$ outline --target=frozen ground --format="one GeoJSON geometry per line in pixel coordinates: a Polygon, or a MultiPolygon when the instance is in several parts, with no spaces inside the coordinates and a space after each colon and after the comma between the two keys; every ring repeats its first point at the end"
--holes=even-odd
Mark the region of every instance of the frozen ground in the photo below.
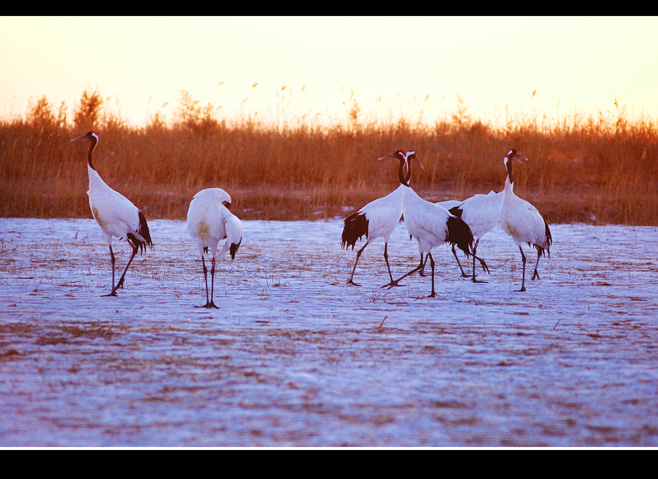
{"type": "MultiPolygon", "coordinates": [[[[430,279],[411,275],[400,288],[381,289],[387,280],[381,239],[366,249],[355,275],[361,287],[346,285],[356,252],[340,250],[341,222],[245,222],[245,238],[234,262],[219,262],[216,302],[222,309],[210,311],[192,306],[205,303],[201,266],[183,221],[150,221],[155,248],[136,258],[118,297],[100,297],[110,290],[110,257],[94,220],[0,219],[0,447],[189,447],[290,446],[326,447],[543,447],[658,447],[658,228],[553,224],[554,244],[550,258],[540,261],[540,281],[527,281],[527,293],[514,293],[520,283],[520,257],[514,245],[499,229],[484,238],[478,250],[492,269],[485,285],[461,278],[447,245],[437,249],[437,298],[427,298],[430,279]]],[[[388,250],[396,277],[416,265],[418,253],[401,223],[388,250]]],[[[128,259],[128,246],[116,245],[119,271],[128,259]]]]}

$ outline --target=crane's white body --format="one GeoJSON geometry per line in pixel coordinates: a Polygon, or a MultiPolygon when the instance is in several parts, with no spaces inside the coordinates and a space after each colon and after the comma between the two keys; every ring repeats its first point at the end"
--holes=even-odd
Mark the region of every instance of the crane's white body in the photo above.
{"type": "Polygon", "coordinates": [[[452,216],[447,209],[437,204],[428,201],[422,198],[410,187],[406,187],[404,196],[403,205],[404,222],[409,234],[417,240],[419,252],[423,255],[430,253],[432,248],[444,244],[448,235],[447,219],[452,216]]]}
{"type": "Polygon", "coordinates": [[[221,188],[209,188],[200,191],[194,195],[187,212],[187,225],[188,231],[198,246],[201,256],[206,249],[210,251],[212,258],[221,257],[228,251],[231,244],[239,244],[242,236],[243,227],[241,221],[224,205],[231,202],[231,196],[221,188]],[[223,238],[227,238],[218,256],[217,252],[218,244],[223,238]]]}
{"type": "Polygon", "coordinates": [[[431,253],[431,249],[446,243],[459,246],[467,255],[471,254],[472,248],[473,236],[465,222],[451,213],[444,207],[421,198],[410,186],[404,191],[403,209],[404,221],[410,235],[417,240],[421,261],[417,268],[399,278],[396,282],[416,271],[421,271],[424,267],[423,255],[430,260],[432,275],[432,285],[430,297],[436,296],[434,285],[434,260],[431,253]]]}
{"type": "Polygon", "coordinates": [[[461,212],[461,218],[467,223],[471,230],[476,241],[486,234],[494,229],[498,225],[503,196],[503,192],[497,192],[491,191],[487,194],[477,194],[464,200],[456,206],[461,212]]]}
{"type": "Polygon", "coordinates": [[[537,251],[537,261],[531,279],[539,278],[537,269],[540,257],[546,253],[550,254],[550,247],[552,243],[552,236],[548,225],[535,206],[523,199],[518,197],[514,192],[512,173],[512,160],[528,160],[514,150],[510,150],[504,160],[508,173],[505,183],[500,211],[499,222],[501,229],[511,237],[519,249],[522,257],[523,267],[522,285],[519,291],[525,291],[525,274],[526,258],[522,246],[525,243],[534,247],[537,251]]]}
{"type": "Polygon", "coordinates": [[[377,199],[367,204],[358,211],[358,214],[364,214],[368,222],[367,244],[378,238],[382,238],[385,243],[389,243],[391,235],[400,222],[403,212],[403,204],[404,192],[408,187],[401,185],[386,196],[377,199]]]}
{"type": "Polygon", "coordinates": [[[546,234],[546,225],[543,218],[535,206],[523,199],[516,196],[513,190],[513,184],[506,181],[502,204],[500,211],[500,225],[503,231],[507,233],[513,240],[517,246],[521,246],[525,243],[539,246],[547,251],[550,247],[546,234]]]}
{"type": "Polygon", "coordinates": [[[123,240],[128,240],[128,234],[132,234],[142,242],[147,242],[142,230],[142,225],[140,221],[140,210],[125,196],[109,187],[100,176],[95,169],[88,165],[89,188],[87,192],[92,215],[99,225],[106,243],[111,246],[114,237],[123,240]]]}
{"type": "Polygon", "coordinates": [[[216,258],[223,258],[228,250],[232,259],[236,258],[235,254],[242,241],[243,228],[242,223],[227,207],[231,202],[231,196],[221,188],[209,188],[200,191],[194,195],[187,212],[187,227],[190,235],[197,245],[201,257],[206,285],[206,291],[207,301],[204,307],[217,307],[214,303],[214,281],[216,258]],[[209,295],[207,281],[207,270],[203,254],[210,251],[212,267],[211,269],[212,287],[209,295]],[[218,250],[219,241],[226,239],[219,251],[218,250]]]}
{"type": "MultiPolygon", "coordinates": [[[[435,204],[447,210],[456,206],[462,202],[458,200],[443,200],[445,201],[436,202],[435,204]]],[[[420,257],[420,263],[422,266],[419,271],[419,275],[424,276],[424,261],[423,258],[424,256],[421,252],[420,257]]],[[[453,253],[457,259],[456,254],[453,248],[453,253]]],[[[410,239],[414,238],[410,234],[410,239]]],[[[458,263],[459,265],[459,261],[457,258],[458,263]]],[[[461,263],[460,266],[461,269],[461,263]]]]}
{"type": "MultiPolygon", "coordinates": [[[[502,204],[503,192],[498,193],[491,191],[487,194],[477,194],[464,200],[448,209],[453,214],[460,217],[470,228],[474,238],[472,280],[474,282],[483,282],[476,279],[475,268],[475,259],[479,260],[484,271],[489,272],[488,267],[484,261],[476,255],[480,239],[498,225],[501,205],[502,204]]],[[[453,254],[459,265],[463,277],[468,277],[464,271],[453,247],[453,254]]]]}

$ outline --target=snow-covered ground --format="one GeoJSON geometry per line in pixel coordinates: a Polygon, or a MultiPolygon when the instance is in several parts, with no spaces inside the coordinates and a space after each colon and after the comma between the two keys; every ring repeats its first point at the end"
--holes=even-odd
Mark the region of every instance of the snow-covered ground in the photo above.
{"type": "MultiPolygon", "coordinates": [[[[409,276],[397,289],[380,288],[388,281],[380,239],[366,249],[355,274],[362,287],[346,285],[356,252],[339,248],[342,222],[244,222],[244,240],[235,261],[220,261],[216,284],[217,311],[193,307],[206,302],[200,260],[183,222],[150,220],[155,248],[136,258],[117,297],[102,297],[111,287],[109,252],[94,220],[0,219],[0,447],[169,447],[303,446],[312,447],[479,447],[537,447],[658,446],[658,227],[552,225],[554,242],[550,259],[541,259],[538,282],[529,280],[536,255],[530,251],[526,293],[518,293],[522,263],[514,243],[498,229],[481,240],[478,252],[489,264],[491,274],[477,273],[488,283],[475,284],[462,278],[448,246],[436,249],[438,297],[429,298],[429,277],[409,276]]],[[[401,223],[388,249],[395,277],[417,265],[418,251],[401,223]]],[[[129,255],[128,245],[115,243],[119,274],[129,255]]]]}

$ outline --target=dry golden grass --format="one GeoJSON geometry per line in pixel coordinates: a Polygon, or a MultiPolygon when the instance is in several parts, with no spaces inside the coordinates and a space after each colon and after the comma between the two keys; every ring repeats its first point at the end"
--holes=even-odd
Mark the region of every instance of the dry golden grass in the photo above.
{"type": "Polygon", "coordinates": [[[69,142],[71,138],[94,128],[102,138],[94,154],[94,165],[108,184],[130,198],[150,218],[184,219],[189,202],[196,190],[219,185],[232,194],[234,212],[243,219],[308,220],[341,217],[397,187],[397,163],[376,161],[377,157],[401,149],[415,149],[425,168],[414,170],[413,186],[421,195],[436,201],[502,189],[505,175],[502,158],[510,148],[516,148],[531,160],[517,170],[515,191],[538,207],[549,223],[572,222],[620,223],[636,225],[658,225],[658,197],[655,193],[658,176],[658,134],[652,121],[627,122],[622,111],[613,119],[577,119],[548,127],[535,119],[512,122],[498,130],[460,114],[430,126],[400,121],[384,125],[362,125],[353,114],[345,124],[321,128],[301,123],[281,128],[263,126],[248,119],[235,124],[217,120],[209,107],[201,109],[187,96],[175,124],[167,125],[156,116],[147,127],[133,128],[111,115],[102,116],[102,103],[85,91],[87,103],[79,106],[72,126],[61,111],[57,117],[43,97],[25,118],[0,122],[0,217],[90,217],[87,199],[86,144],[69,142]]]}

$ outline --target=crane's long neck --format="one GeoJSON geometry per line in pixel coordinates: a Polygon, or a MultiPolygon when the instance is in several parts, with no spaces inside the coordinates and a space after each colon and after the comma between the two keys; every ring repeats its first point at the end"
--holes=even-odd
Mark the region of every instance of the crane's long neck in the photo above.
{"type": "Polygon", "coordinates": [[[93,139],[90,142],[87,161],[88,165],[88,169],[89,187],[90,191],[97,191],[104,188],[109,188],[93,166],[92,157],[93,151],[97,144],[97,140],[93,139]]]}
{"type": "Polygon", "coordinates": [[[95,171],[92,160],[92,155],[95,148],[97,144],[97,140],[93,139],[91,140],[90,141],[90,145],[88,153],[88,157],[87,160],[89,168],[90,168],[95,171]]]}
{"type": "Polygon", "coordinates": [[[408,160],[402,161],[404,160],[400,160],[399,173],[399,179],[402,185],[406,186],[410,186],[411,171],[410,170],[410,163],[408,160]],[[405,164],[407,168],[407,172],[406,177],[404,173],[404,168],[405,164]]]}
{"type": "Polygon", "coordinates": [[[506,177],[505,184],[505,190],[511,192],[513,192],[514,180],[513,181],[512,170],[512,160],[508,160],[506,164],[506,168],[508,173],[506,177]]]}

